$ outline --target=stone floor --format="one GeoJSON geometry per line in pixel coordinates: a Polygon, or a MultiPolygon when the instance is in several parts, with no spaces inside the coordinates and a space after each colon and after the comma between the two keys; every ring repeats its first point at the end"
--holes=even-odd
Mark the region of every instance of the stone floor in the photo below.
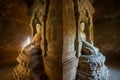
{"type": "Polygon", "coordinates": [[[118,54],[114,53],[116,54],[111,54],[107,55],[109,54],[105,55],[107,59],[106,62],[106,64],[109,70],[110,70],[109,73],[109,80],[120,80],[120,54],[116,53],[118,54]]]}
{"type": "MultiPolygon", "coordinates": [[[[105,55],[107,58],[106,64],[109,70],[110,70],[109,73],[109,80],[120,80],[120,61],[119,63],[120,59],[120,54],[110,54],[108,55],[109,54],[105,55]]],[[[12,80],[12,76],[11,71],[14,66],[10,66],[12,65],[8,66],[5,66],[0,68],[0,80],[12,80]]]]}

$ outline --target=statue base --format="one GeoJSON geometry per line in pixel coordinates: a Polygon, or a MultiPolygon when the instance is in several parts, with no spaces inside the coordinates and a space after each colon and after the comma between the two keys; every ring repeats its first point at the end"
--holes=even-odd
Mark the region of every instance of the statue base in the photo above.
{"type": "Polygon", "coordinates": [[[39,46],[35,46],[32,48],[29,47],[24,49],[22,53],[21,52],[17,58],[17,60],[19,63],[13,70],[13,74],[14,80],[48,80],[45,78],[47,78],[45,73],[44,70],[43,62],[41,50],[40,50],[39,46]]]}
{"type": "Polygon", "coordinates": [[[94,55],[81,55],[79,60],[81,60],[79,62],[77,74],[77,80],[108,80],[108,72],[109,72],[107,68],[104,64],[105,60],[105,56],[104,56],[99,52],[98,54],[94,55]]]}

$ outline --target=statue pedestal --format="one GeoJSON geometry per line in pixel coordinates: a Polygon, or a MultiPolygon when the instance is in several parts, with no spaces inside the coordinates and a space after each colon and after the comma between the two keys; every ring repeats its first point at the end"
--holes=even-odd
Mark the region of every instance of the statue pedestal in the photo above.
{"type": "Polygon", "coordinates": [[[79,61],[80,59],[78,67],[77,76],[78,80],[107,80],[108,78],[108,70],[106,66],[104,64],[105,60],[105,56],[103,56],[100,52],[96,55],[81,55],[79,61]]]}
{"type": "Polygon", "coordinates": [[[22,53],[21,52],[17,58],[18,63],[19,63],[13,70],[13,72],[14,80],[46,80],[45,72],[44,71],[43,62],[41,50],[39,47],[40,46],[35,46],[32,48],[30,48],[30,46],[26,48],[25,48],[22,53]]]}
{"type": "Polygon", "coordinates": [[[30,78],[30,68],[28,66],[30,62],[30,58],[29,60],[28,57],[22,54],[19,54],[18,58],[17,56],[17,59],[19,63],[13,70],[13,74],[14,80],[23,80],[21,79],[25,80],[23,79],[29,80],[30,78]]]}

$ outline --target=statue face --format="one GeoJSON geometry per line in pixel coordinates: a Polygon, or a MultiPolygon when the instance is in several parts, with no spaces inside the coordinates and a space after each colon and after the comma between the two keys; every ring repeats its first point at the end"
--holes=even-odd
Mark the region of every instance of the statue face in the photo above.
{"type": "Polygon", "coordinates": [[[40,24],[36,24],[36,31],[38,32],[42,31],[40,30],[41,28],[40,24]]]}
{"type": "Polygon", "coordinates": [[[81,23],[80,24],[80,30],[83,31],[84,31],[85,27],[85,23],[83,22],[81,23]]]}

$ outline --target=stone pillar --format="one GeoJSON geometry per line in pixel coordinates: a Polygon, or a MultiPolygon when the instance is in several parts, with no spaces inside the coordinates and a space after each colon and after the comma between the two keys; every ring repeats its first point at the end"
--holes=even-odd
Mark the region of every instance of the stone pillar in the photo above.
{"type": "Polygon", "coordinates": [[[49,7],[48,15],[46,23],[46,30],[43,32],[47,32],[46,33],[45,37],[47,41],[47,45],[43,45],[46,46],[47,46],[47,51],[45,51],[46,53],[44,54],[46,54],[44,58],[44,61],[45,71],[49,79],[50,80],[62,80],[62,71],[61,73],[62,69],[61,57],[62,55],[61,56],[62,52],[62,45],[63,47],[62,40],[62,16],[61,17],[62,9],[61,0],[50,0],[49,7]]]}
{"type": "Polygon", "coordinates": [[[63,16],[62,14],[63,18],[63,49],[62,58],[62,62],[63,66],[62,64],[63,70],[62,70],[63,72],[63,79],[61,80],[75,80],[76,74],[76,68],[78,64],[78,61],[76,57],[75,45],[76,33],[76,21],[74,9],[74,4],[73,0],[62,0],[63,4],[62,3],[63,9],[63,14],[62,12],[63,16]]]}
{"type": "MultiPolygon", "coordinates": [[[[46,22],[46,35],[47,49],[46,54],[48,54],[44,57],[44,61],[45,71],[49,79],[50,80],[75,80],[76,73],[76,69],[78,61],[77,60],[75,55],[76,53],[74,49],[75,37],[76,25],[74,11],[74,7],[73,0],[50,0],[49,7],[49,9],[46,22]]],[[[46,46],[45,44],[44,46],[46,46]]]]}

